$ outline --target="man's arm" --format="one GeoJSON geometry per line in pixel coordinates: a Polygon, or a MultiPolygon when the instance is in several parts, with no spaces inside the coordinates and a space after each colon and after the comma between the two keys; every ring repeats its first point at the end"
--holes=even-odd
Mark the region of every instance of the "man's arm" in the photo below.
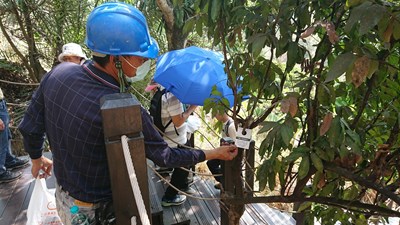
{"type": "Polygon", "coordinates": [[[31,159],[37,159],[42,156],[42,152],[44,148],[45,136],[44,105],[44,99],[42,89],[43,84],[46,79],[46,76],[39,87],[35,92],[32,97],[31,103],[26,111],[22,120],[18,127],[23,137],[24,149],[29,155],[31,159]]]}
{"type": "Polygon", "coordinates": [[[1,118],[0,119],[0,131],[3,131],[5,129],[5,125],[1,118]]]}
{"type": "Polygon", "coordinates": [[[190,114],[194,112],[197,107],[196,105],[191,105],[184,113],[183,108],[183,104],[171,93],[169,92],[165,94],[166,99],[163,103],[165,106],[165,108],[168,112],[173,123],[175,127],[179,127],[183,125],[186,121],[190,114]]]}
{"type": "Polygon", "coordinates": [[[187,166],[194,165],[205,160],[211,159],[232,160],[237,154],[237,146],[224,146],[211,150],[206,150],[192,149],[189,151],[186,149],[170,148],[158,132],[154,127],[150,116],[144,108],[142,108],[142,117],[143,133],[145,144],[146,157],[150,159],[160,166],[174,167],[187,166]]]}
{"type": "Polygon", "coordinates": [[[196,105],[191,105],[186,111],[178,115],[176,115],[171,117],[173,123],[176,127],[180,127],[183,123],[185,123],[189,116],[194,112],[197,107],[196,105]]]}
{"type": "Polygon", "coordinates": [[[233,145],[226,145],[210,150],[204,151],[206,159],[207,160],[213,159],[228,160],[232,160],[237,155],[238,151],[238,150],[237,146],[233,145]]]}

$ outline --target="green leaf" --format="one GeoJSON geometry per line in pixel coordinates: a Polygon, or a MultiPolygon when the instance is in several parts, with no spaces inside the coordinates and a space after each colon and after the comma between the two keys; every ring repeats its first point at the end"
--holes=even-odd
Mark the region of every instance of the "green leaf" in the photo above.
{"type": "Polygon", "coordinates": [[[196,31],[199,36],[202,36],[203,34],[203,26],[202,19],[198,19],[200,20],[197,20],[196,25],[196,31]]]}
{"type": "Polygon", "coordinates": [[[370,63],[368,72],[367,77],[370,78],[371,78],[374,73],[378,70],[379,66],[379,61],[377,60],[371,60],[370,63]]]}
{"type": "Polygon", "coordinates": [[[267,38],[268,37],[264,34],[259,36],[252,42],[252,43],[251,47],[253,56],[255,58],[260,55],[261,52],[265,45],[267,38]]]}
{"type": "Polygon", "coordinates": [[[216,85],[215,84],[212,88],[211,95],[218,96],[222,96],[222,93],[218,90],[216,85]]]}
{"type": "Polygon", "coordinates": [[[291,71],[295,65],[298,59],[298,56],[299,48],[297,44],[293,42],[290,42],[289,45],[287,54],[287,58],[286,71],[291,71]]]}
{"type": "Polygon", "coordinates": [[[256,176],[258,181],[259,181],[259,185],[260,191],[263,191],[265,188],[267,184],[268,178],[267,174],[270,167],[269,165],[270,165],[269,161],[264,161],[262,165],[258,168],[256,176]]]}
{"type": "Polygon", "coordinates": [[[340,121],[340,117],[336,116],[333,120],[331,124],[331,126],[327,133],[328,134],[328,138],[330,145],[330,147],[336,147],[341,145],[341,143],[343,143],[345,135],[344,134],[344,130],[342,129],[342,125],[340,121]]]}
{"type": "Polygon", "coordinates": [[[323,174],[323,172],[320,172],[318,171],[314,174],[312,183],[313,185],[312,187],[313,189],[314,194],[318,189],[318,184],[320,181],[323,174]]]}
{"type": "Polygon", "coordinates": [[[297,8],[296,13],[298,14],[298,18],[300,25],[301,28],[303,28],[310,24],[311,22],[311,15],[312,15],[309,11],[309,6],[308,4],[304,4],[297,8]]]}
{"type": "Polygon", "coordinates": [[[329,68],[331,68],[330,69],[327,74],[327,78],[326,78],[325,82],[329,82],[337,78],[347,71],[346,70],[354,63],[354,62],[356,58],[357,57],[350,52],[348,52],[338,56],[329,68]]]}
{"type": "Polygon", "coordinates": [[[186,21],[183,27],[183,33],[187,34],[191,32],[193,29],[196,22],[194,18],[193,18],[186,20],[186,21]]]}
{"type": "Polygon", "coordinates": [[[319,103],[326,106],[330,104],[331,97],[331,93],[328,87],[325,86],[324,83],[322,83],[318,85],[317,92],[317,96],[319,103]]]}
{"type": "Polygon", "coordinates": [[[276,175],[275,171],[271,170],[270,170],[268,174],[268,186],[271,191],[273,191],[275,189],[276,183],[276,175]]]}
{"type": "Polygon", "coordinates": [[[325,151],[327,150],[322,150],[321,148],[317,147],[314,148],[316,154],[317,154],[318,157],[326,161],[330,161],[328,154],[325,151]]]}
{"type": "Polygon", "coordinates": [[[346,2],[346,6],[349,8],[353,6],[355,6],[359,4],[362,0],[347,0],[346,2]]]}
{"type": "Polygon", "coordinates": [[[326,196],[331,195],[333,191],[336,187],[336,184],[332,182],[324,186],[320,192],[320,196],[326,196]]]}
{"type": "Polygon", "coordinates": [[[178,27],[183,27],[184,23],[184,12],[182,8],[178,7],[176,9],[175,7],[173,11],[174,13],[174,17],[175,25],[178,27]]]}
{"type": "Polygon", "coordinates": [[[211,0],[210,4],[211,10],[211,20],[215,22],[217,19],[220,13],[221,8],[223,1],[217,0],[211,0]]]}
{"type": "Polygon", "coordinates": [[[361,16],[360,21],[360,27],[359,31],[360,35],[363,35],[367,33],[378,24],[383,15],[386,13],[386,8],[382,6],[377,4],[373,4],[372,6],[366,8],[366,9],[361,16]]]}
{"type": "Polygon", "coordinates": [[[386,12],[386,8],[383,6],[366,1],[362,4],[356,7],[352,10],[349,18],[347,23],[345,27],[345,30],[348,34],[354,26],[355,24],[360,23],[359,32],[360,35],[363,35],[367,33],[374,27],[377,25],[382,17],[386,12]]]}
{"type": "Polygon", "coordinates": [[[328,154],[329,161],[333,161],[335,157],[335,153],[336,153],[334,148],[327,148],[326,151],[327,156],[328,154]]]}
{"type": "Polygon", "coordinates": [[[297,210],[297,212],[301,212],[311,207],[312,203],[313,202],[305,202],[301,204],[297,210]]]}
{"type": "Polygon", "coordinates": [[[313,162],[313,165],[318,171],[322,172],[324,167],[323,168],[323,163],[321,159],[318,157],[316,153],[312,152],[310,153],[312,164],[313,162]]]}
{"type": "Polygon", "coordinates": [[[281,127],[280,131],[282,139],[286,146],[289,146],[290,144],[290,142],[293,137],[294,133],[293,128],[284,124],[281,127]]]}
{"type": "Polygon", "coordinates": [[[286,38],[282,38],[278,40],[278,45],[276,47],[276,57],[278,57],[284,54],[287,50],[288,43],[286,38]]]}
{"type": "Polygon", "coordinates": [[[400,22],[397,20],[392,21],[394,22],[393,32],[393,36],[395,40],[399,40],[400,38],[400,22]]]}
{"type": "Polygon", "coordinates": [[[299,180],[302,179],[307,176],[308,173],[310,168],[310,161],[308,156],[303,156],[299,166],[298,173],[298,178],[299,180]]]}
{"type": "Polygon", "coordinates": [[[293,150],[284,160],[287,162],[292,162],[296,160],[301,157],[309,155],[307,154],[312,150],[310,148],[302,146],[300,146],[298,147],[293,149],[293,150]]]}
{"type": "Polygon", "coordinates": [[[357,185],[352,185],[352,186],[346,189],[343,194],[343,199],[346,200],[352,200],[356,198],[359,194],[360,190],[355,186],[357,185]]]}
{"type": "Polygon", "coordinates": [[[261,123],[260,124],[261,128],[258,132],[258,134],[262,133],[267,132],[271,129],[277,126],[279,126],[279,123],[277,122],[265,121],[261,123]]]}
{"type": "Polygon", "coordinates": [[[214,103],[211,98],[208,98],[204,100],[203,109],[207,114],[211,109],[213,107],[214,103]]]}
{"type": "Polygon", "coordinates": [[[265,154],[269,148],[270,143],[269,140],[265,139],[264,139],[261,144],[259,148],[259,155],[260,157],[264,157],[265,154]]]}
{"type": "Polygon", "coordinates": [[[288,156],[284,159],[284,160],[289,163],[294,161],[303,156],[304,156],[304,153],[300,152],[293,152],[288,156]]]}

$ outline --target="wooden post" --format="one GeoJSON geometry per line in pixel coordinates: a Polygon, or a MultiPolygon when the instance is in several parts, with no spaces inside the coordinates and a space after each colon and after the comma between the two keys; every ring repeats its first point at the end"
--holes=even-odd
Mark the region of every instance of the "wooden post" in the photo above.
{"type": "MultiPolygon", "coordinates": [[[[305,223],[305,215],[304,211],[302,212],[295,213],[291,216],[296,220],[296,225],[304,225],[305,223]]],[[[300,206],[303,202],[295,202],[293,208],[293,210],[297,211],[298,210],[300,206]]],[[[310,209],[311,209],[311,207],[307,208],[310,209]]]]}
{"type": "MultiPolygon", "coordinates": [[[[221,197],[234,197],[243,198],[243,184],[241,175],[242,169],[242,162],[244,149],[238,148],[238,155],[231,161],[221,161],[221,168],[223,175],[221,180],[222,186],[221,193],[221,197]]],[[[221,199],[220,205],[221,225],[231,225],[233,220],[237,219],[239,217],[244,213],[239,209],[241,208],[240,204],[235,205],[226,203],[227,202],[221,199]]]]}
{"type": "Polygon", "coordinates": [[[245,179],[247,184],[245,187],[245,189],[251,192],[253,191],[254,187],[254,174],[255,168],[254,170],[255,158],[255,142],[253,139],[250,143],[249,149],[245,151],[245,179]]]}
{"type": "Polygon", "coordinates": [[[121,141],[121,135],[127,135],[129,148],[139,185],[142,197],[145,204],[146,210],[151,222],[151,216],[149,195],[147,170],[142,129],[141,106],[137,99],[133,95],[125,93],[119,93],[105,96],[101,98],[101,113],[103,120],[103,127],[110,175],[113,200],[113,204],[115,212],[117,225],[123,225],[130,224],[131,217],[135,215],[137,224],[141,225],[140,217],[131,186],[128,172],[125,163],[121,141]]]}

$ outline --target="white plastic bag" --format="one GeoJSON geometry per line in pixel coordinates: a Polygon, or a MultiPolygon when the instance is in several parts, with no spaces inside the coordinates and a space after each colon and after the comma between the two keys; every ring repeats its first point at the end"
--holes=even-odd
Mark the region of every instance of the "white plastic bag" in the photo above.
{"type": "Polygon", "coordinates": [[[201,124],[201,121],[199,117],[198,119],[198,117],[194,115],[190,115],[187,120],[187,132],[192,133],[200,128],[201,124]]]}
{"type": "Polygon", "coordinates": [[[55,195],[48,190],[44,178],[40,179],[38,177],[35,182],[35,185],[32,193],[27,212],[27,225],[62,225],[61,219],[58,215],[56,208],[55,195]]]}

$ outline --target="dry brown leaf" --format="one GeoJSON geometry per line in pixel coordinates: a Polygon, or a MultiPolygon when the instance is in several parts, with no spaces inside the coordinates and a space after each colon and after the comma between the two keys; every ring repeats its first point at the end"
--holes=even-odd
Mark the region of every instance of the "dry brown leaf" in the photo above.
{"type": "Polygon", "coordinates": [[[365,81],[368,74],[370,64],[371,60],[366,56],[365,55],[361,57],[360,57],[355,60],[354,65],[352,72],[352,81],[356,88],[358,87],[365,81]]]}
{"type": "Polygon", "coordinates": [[[327,32],[329,40],[332,44],[334,44],[339,41],[339,37],[336,32],[335,27],[335,25],[331,22],[327,22],[326,27],[327,32]]]}
{"type": "Polygon", "coordinates": [[[378,150],[389,150],[390,146],[389,144],[378,144],[378,150]]]}
{"type": "Polygon", "coordinates": [[[317,185],[317,188],[320,189],[321,189],[326,185],[325,174],[321,174],[323,175],[321,176],[319,181],[317,185]]]}
{"type": "Polygon", "coordinates": [[[294,117],[297,113],[298,108],[297,99],[296,97],[291,96],[288,98],[289,102],[289,111],[291,116],[294,117]]]}
{"type": "Polygon", "coordinates": [[[329,41],[333,44],[334,44],[339,41],[339,37],[336,32],[335,30],[333,31],[329,31],[327,32],[329,41]]]}
{"type": "Polygon", "coordinates": [[[390,42],[391,37],[393,33],[394,24],[392,20],[391,20],[387,27],[387,28],[383,34],[383,41],[387,43],[390,42]]]}
{"type": "Polygon", "coordinates": [[[323,136],[329,129],[331,125],[333,117],[333,114],[330,112],[326,114],[320,127],[320,136],[323,136]]]}
{"type": "Polygon", "coordinates": [[[289,111],[290,106],[290,102],[289,99],[284,99],[282,100],[281,101],[281,112],[284,113],[288,113],[289,111]]]}
{"type": "Polygon", "coordinates": [[[315,27],[314,26],[307,28],[300,36],[300,38],[304,39],[308,37],[314,33],[315,29],[315,27]]]}

